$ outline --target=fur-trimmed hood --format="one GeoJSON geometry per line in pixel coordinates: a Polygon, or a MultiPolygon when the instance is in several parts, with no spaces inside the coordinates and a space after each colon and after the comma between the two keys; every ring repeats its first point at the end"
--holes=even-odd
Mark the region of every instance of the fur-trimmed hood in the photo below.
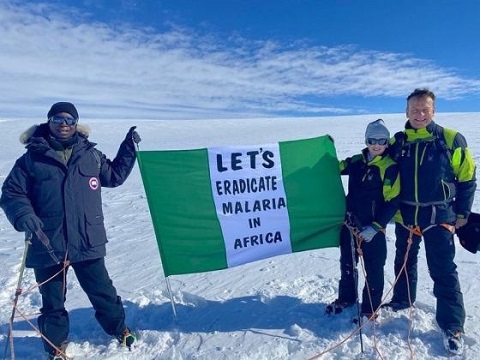
{"type": "MultiPolygon", "coordinates": [[[[21,144],[26,145],[31,141],[32,137],[38,136],[42,136],[45,131],[42,130],[44,129],[48,129],[48,123],[43,123],[45,124],[35,125],[32,126],[26,130],[20,135],[19,140],[21,144]]],[[[82,137],[88,138],[88,137],[90,133],[90,129],[88,126],[79,124],[77,126],[77,132],[82,135],[84,136],[82,137]]]]}

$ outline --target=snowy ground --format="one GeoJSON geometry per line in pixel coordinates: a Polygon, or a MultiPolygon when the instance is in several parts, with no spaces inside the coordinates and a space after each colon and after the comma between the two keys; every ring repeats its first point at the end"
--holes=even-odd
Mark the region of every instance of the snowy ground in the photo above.
{"type": "MultiPolygon", "coordinates": [[[[350,322],[355,309],[335,317],[324,316],[324,306],[336,298],[339,275],[338,248],[323,249],[273,258],[222,271],[169,277],[177,314],[174,318],[139,172],[137,166],[127,181],[121,188],[104,190],[104,208],[109,239],[107,265],[114,283],[125,303],[128,323],[140,337],[132,354],[120,348],[96,323],[93,312],[73,273],[69,273],[67,306],[70,312],[71,330],[68,354],[76,359],[174,359],[183,360],[242,359],[307,359],[317,357],[323,359],[354,359],[362,356],[358,327],[350,322]]],[[[194,121],[106,121],[82,119],[91,129],[91,140],[99,143],[98,148],[112,158],[130,125],[137,125],[144,142],[140,144],[142,150],[193,148],[229,144],[256,144],[329,134],[334,137],[339,159],[354,154],[363,146],[363,135],[366,124],[380,116],[366,116],[326,118],[194,121]]],[[[434,318],[435,302],[422,248],[419,263],[418,299],[414,312],[383,313],[377,325],[363,327],[363,359],[447,359],[434,318]]],[[[1,211],[0,218],[0,318],[0,349],[3,353],[23,248],[23,235],[14,231],[1,211]]],[[[480,345],[477,339],[480,332],[480,285],[478,281],[480,254],[474,255],[457,246],[457,263],[467,310],[465,358],[480,359],[480,345]]],[[[18,142],[18,135],[35,121],[25,119],[0,121],[3,146],[0,155],[0,184],[24,149],[18,142]]],[[[23,318],[17,317],[14,324],[14,341],[15,359],[43,359],[43,351],[40,339],[23,318]]],[[[441,114],[436,117],[439,124],[463,131],[479,165],[480,146],[477,142],[480,132],[480,114],[441,114]]],[[[19,309],[33,323],[41,305],[38,292],[34,290],[19,297],[19,309]]],[[[389,300],[393,273],[393,227],[389,226],[385,298],[389,300]]],[[[404,123],[404,115],[383,115],[384,119],[392,132],[400,130],[404,123]]],[[[23,287],[24,291],[34,284],[32,270],[26,270],[23,287]]],[[[480,211],[480,201],[477,195],[473,210],[480,211]]]]}

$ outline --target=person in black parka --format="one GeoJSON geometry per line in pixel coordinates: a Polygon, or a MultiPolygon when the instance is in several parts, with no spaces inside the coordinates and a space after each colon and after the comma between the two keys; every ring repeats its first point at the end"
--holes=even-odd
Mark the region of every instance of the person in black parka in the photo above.
{"type": "Polygon", "coordinates": [[[125,181],[131,172],[136,160],[135,145],[141,139],[133,126],[129,131],[125,139],[121,144],[115,159],[111,160],[95,148],[96,144],[88,140],[88,128],[78,125],[79,116],[74,105],[68,102],[60,102],[53,105],[47,115],[48,122],[33,126],[21,135],[20,141],[25,144],[27,151],[16,162],[3,184],[0,205],[14,228],[32,235],[31,245],[27,254],[26,267],[33,268],[42,298],[41,314],[38,319],[39,328],[47,340],[43,340],[45,349],[51,358],[63,358],[69,331],[69,317],[64,305],[66,297],[66,270],[72,267],[80,284],[93,306],[96,318],[106,333],[115,337],[130,347],[135,338],[125,324],[125,315],[122,302],[107,272],[104,261],[107,239],[102,208],[101,187],[117,187],[125,181]],[[48,251],[48,247],[40,240],[48,238],[53,255],[48,251]],[[62,260],[57,265],[55,258],[62,260]]]}

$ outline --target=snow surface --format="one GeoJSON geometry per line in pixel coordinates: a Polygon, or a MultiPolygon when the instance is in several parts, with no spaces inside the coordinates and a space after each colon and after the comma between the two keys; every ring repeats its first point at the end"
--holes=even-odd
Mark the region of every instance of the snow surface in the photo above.
{"type": "MultiPolygon", "coordinates": [[[[419,266],[418,299],[415,310],[396,313],[382,313],[380,321],[375,326],[368,324],[362,329],[363,358],[358,328],[351,320],[357,310],[353,309],[337,316],[324,316],[324,307],[336,298],[339,275],[339,248],[322,249],[276,257],[220,271],[169,277],[178,318],[174,318],[141,179],[137,165],[125,184],[115,189],[104,189],[104,208],[109,241],[106,261],[113,282],[124,301],[128,324],[140,335],[135,350],[131,353],[119,347],[116,341],[104,333],[95,320],[90,303],[80,288],[73,271],[69,272],[67,302],[71,322],[70,345],[66,353],[76,359],[242,359],[378,359],[448,359],[442,343],[442,337],[435,323],[435,302],[423,248],[420,252],[419,266]]],[[[402,129],[405,119],[402,114],[322,118],[170,121],[114,121],[82,119],[91,129],[91,140],[98,143],[98,148],[112,158],[130,125],[137,125],[143,140],[140,144],[142,150],[196,148],[218,145],[241,145],[258,144],[330,134],[334,138],[339,158],[356,154],[363,146],[363,136],[366,123],[382,116],[392,132],[402,129]]],[[[0,330],[0,349],[3,353],[24,244],[22,234],[15,231],[1,211],[0,220],[0,330]]],[[[480,345],[477,340],[480,330],[480,295],[479,272],[480,254],[474,255],[458,246],[456,259],[467,311],[465,349],[465,359],[480,359],[480,345]]],[[[32,119],[0,120],[3,146],[0,155],[0,184],[24,150],[17,140],[21,132],[36,122],[32,119]]],[[[42,359],[44,355],[41,341],[24,318],[17,316],[14,325],[14,359],[42,359]]],[[[452,127],[464,133],[478,163],[480,154],[480,114],[437,114],[436,121],[443,126],[452,127]]],[[[18,307],[34,325],[42,302],[37,290],[27,291],[34,284],[33,271],[27,268],[18,307]]],[[[389,299],[394,278],[393,269],[394,243],[393,225],[387,228],[388,247],[385,298],[389,299]]],[[[478,195],[473,210],[480,211],[478,195]]]]}

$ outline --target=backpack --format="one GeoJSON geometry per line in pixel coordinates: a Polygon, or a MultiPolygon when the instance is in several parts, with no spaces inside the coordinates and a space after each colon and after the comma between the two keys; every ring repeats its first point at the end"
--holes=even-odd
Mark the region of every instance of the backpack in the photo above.
{"type": "Polygon", "coordinates": [[[480,214],[472,212],[469,216],[467,224],[455,230],[459,239],[461,246],[470,252],[475,254],[479,250],[480,244],[480,214]]]}

